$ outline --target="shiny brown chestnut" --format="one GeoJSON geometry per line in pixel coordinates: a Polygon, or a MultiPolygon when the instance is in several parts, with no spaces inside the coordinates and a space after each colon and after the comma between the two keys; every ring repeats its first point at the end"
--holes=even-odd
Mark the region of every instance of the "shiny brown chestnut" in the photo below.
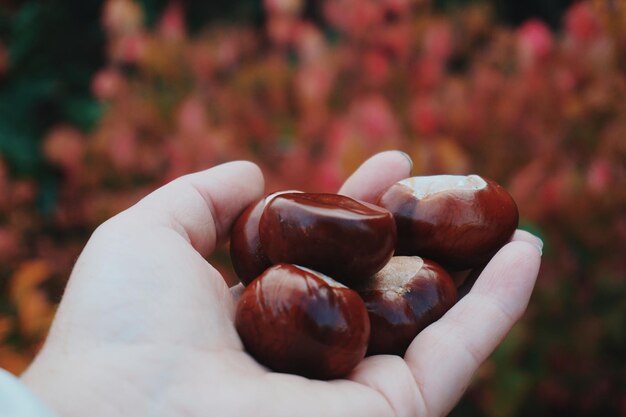
{"type": "Polygon", "coordinates": [[[415,256],[398,256],[392,258],[384,268],[365,282],[354,288],[361,296],[367,308],[371,325],[370,341],[367,354],[390,354],[403,355],[410,344],[420,331],[441,317],[457,301],[457,292],[452,278],[442,267],[434,262],[415,256]]]}
{"type": "Polygon", "coordinates": [[[507,191],[492,180],[475,175],[463,176],[447,175],[408,178],[393,185],[379,197],[378,204],[392,212],[396,221],[398,236],[396,255],[418,255],[435,261],[452,270],[469,269],[488,261],[510,238],[518,225],[519,216],[517,206],[507,191]]]}
{"type": "Polygon", "coordinates": [[[268,195],[246,208],[234,223],[231,233],[230,246],[230,255],[232,264],[236,274],[244,285],[248,285],[251,281],[262,273],[272,265],[261,245],[259,237],[259,224],[260,218],[267,203],[276,196],[282,193],[299,193],[293,190],[274,193],[268,195]]]}
{"type": "Polygon", "coordinates": [[[333,280],[309,269],[287,264],[279,264],[270,268],[248,285],[242,294],[236,309],[235,326],[246,349],[258,362],[276,371],[296,374],[317,379],[335,379],[346,375],[365,357],[370,331],[369,318],[363,302],[356,292],[333,280]]]}
{"type": "Polygon", "coordinates": [[[274,263],[284,262],[305,266],[328,275],[341,282],[350,284],[374,274],[386,264],[393,254],[396,241],[396,229],[392,214],[385,209],[341,195],[333,194],[300,193],[278,195],[268,203],[260,219],[259,232],[262,246],[270,260],[274,263]]]}

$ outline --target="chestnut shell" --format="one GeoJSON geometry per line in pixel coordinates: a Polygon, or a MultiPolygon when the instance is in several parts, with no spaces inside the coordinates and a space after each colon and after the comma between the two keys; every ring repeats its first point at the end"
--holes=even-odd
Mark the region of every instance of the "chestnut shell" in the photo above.
{"type": "Polygon", "coordinates": [[[370,331],[369,318],[363,302],[356,292],[332,280],[305,269],[290,264],[279,264],[270,268],[248,285],[242,294],[236,309],[235,326],[246,349],[257,361],[275,371],[297,374],[316,379],[333,379],[345,376],[362,360],[366,352],[370,331]]]}
{"type": "Polygon", "coordinates": [[[267,200],[263,198],[245,209],[235,222],[231,230],[230,251],[231,261],[236,274],[244,285],[248,285],[251,281],[272,265],[271,262],[263,250],[261,244],[259,237],[259,221],[267,200]]]}
{"type": "Polygon", "coordinates": [[[397,227],[397,244],[396,255],[416,255],[431,259],[452,270],[469,269],[487,262],[510,238],[518,225],[519,217],[517,205],[507,191],[495,182],[486,178],[473,175],[467,177],[452,176],[415,177],[396,183],[381,195],[377,203],[393,213],[397,227]],[[455,188],[456,178],[465,179],[466,187],[455,188]],[[472,187],[472,182],[476,183],[485,182],[484,187],[472,187]]]}
{"type": "Polygon", "coordinates": [[[230,243],[230,256],[233,267],[242,284],[247,285],[273,264],[267,256],[261,244],[259,236],[259,224],[262,213],[269,201],[279,195],[285,193],[299,193],[301,192],[293,189],[288,191],[282,191],[269,194],[246,208],[234,223],[231,230],[230,243]]]}
{"type": "Polygon", "coordinates": [[[393,255],[396,241],[396,229],[392,214],[385,209],[341,195],[332,194],[299,193],[297,194],[282,194],[274,198],[266,207],[261,217],[259,231],[262,246],[270,260],[274,263],[284,262],[305,266],[328,275],[341,282],[349,284],[368,277],[382,268],[393,255]]]}
{"type": "Polygon", "coordinates": [[[364,301],[370,318],[371,332],[367,355],[390,354],[403,355],[411,342],[423,329],[441,317],[457,300],[457,292],[454,282],[448,273],[439,264],[416,256],[412,257],[395,257],[379,272],[355,288],[364,301]]]}

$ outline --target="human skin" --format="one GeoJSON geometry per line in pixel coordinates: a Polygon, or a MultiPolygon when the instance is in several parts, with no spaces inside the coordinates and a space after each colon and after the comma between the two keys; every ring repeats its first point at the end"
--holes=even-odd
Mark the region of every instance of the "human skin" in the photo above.
{"type": "MultiPolygon", "coordinates": [[[[539,270],[541,241],[521,230],[490,260],[471,291],[440,319],[416,336],[404,357],[381,355],[365,358],[345,380],[320,381],[289,374],[274,373],[258,364],[245,352],[233,324],[236,302],[241,286],[229,289],[221,275],[204,259],[228,237],[232,223],[245,207],[265,194],[262,172],[250,162],[233,162],[177,179],[147,196],[136,205],[105,222],[94,233],[76,263],[46,343],[21,380],[61,417],[86,416],[283,416],[440,416],[449,413],[466,389],[474,372],[496,347],[525,310],[539,270]]],[[[370,157],[346,182],[339,192],[371,203],[387,187],[410,174],[410,162],[402,153],[390,151],[370,157]]]]}

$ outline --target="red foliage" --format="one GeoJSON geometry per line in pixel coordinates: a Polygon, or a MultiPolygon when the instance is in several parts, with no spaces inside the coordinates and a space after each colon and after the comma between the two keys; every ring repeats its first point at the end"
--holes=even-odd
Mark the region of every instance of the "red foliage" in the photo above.
{"type": "MultiPolygon", "coordinates": [[[[37,191],[33,181],[13,179],[0,168],[0,244],[1,272],[10,282],[2,295],[15,310],[0,314],[0,364],[18,372],[26,365],[42,339],[54,304],[41,296],[43,284],[49,294],[62,287],[76,256],[92,229],[159,185],[179,175],[238,158],[257,162],[266,174],[268,191],[285,188],[332,192],[360,162],[377,151],[393,148],[403,149],[415,159],[415,174],[476,172],[493,178],[509,188],[519,204],[523,225],[541,234],[546,242],[545,264],[535,300],[521,329],[547,333],[555,321],[568,320],[559,334],[562,339],[577,344],[576,327],[586,314],[611,321],[616,329],[625,322],[601,307],[608,290],[626,295],[626,261],[616,248],[626,248],[626,24],[626,8],[619,2],[578,2],[566,13],[564,33],[553,33],[540,21],[528,21],[516,30],[496,25],[485,7],[476,6],[455,17],[432,14],[425,1],[399,0],[378,1],[326,0],[323,5],[327,27],[318,27],[302,19],[302,0],[266,0],[267,20],[262,33],[250,27],[212,27],[194,37],[188,36],[179,2],[168,7],[154,30],[144,28],[141,8],[131,0],[107,0],[101,18],[107,35],[109,64],[93,77],[92,91],[107,110],[94,131],[86,135],[68,126],[55,127],[43,140],[43,154],[63,175],[53,212],[45,215],[32,208],[37,191]],[[11,339],[26,347],[18,353],[1,341],[11,339]],[[577,316],[564,318],[569,308],[584,312],[577,316]],[[22,288],[20,297],[9,295],[15,286],[22,288]]],[[[611,359],[594,358],[612,343],[624,347],[623,328],[590,334],[591,352],[571,351],[567,361],[552,369],[553,352],[564,342],[547,337],[519,343],[519,351],[534,351],[552,374],[539,383],[540,373],[525,375],[508,407],[522,407],[525,396],[537,396],[553,410],[587,405],[576,384],[561,383],[560,376],[585,380],[575,364],[587,359],[600,375],[611,373],[611,359]]],[[[487,415],[498,415],[494,396],[475,389],[475,397],[487,415]]],[[[499,389],[499,372],[481,372],[479,388],[499,389]]],[[[595,392],[620,399],[619,382],[598,386],[595,392]]],[[[222,252],[215,258],[231,283],[233,279],[222,252]]]]}

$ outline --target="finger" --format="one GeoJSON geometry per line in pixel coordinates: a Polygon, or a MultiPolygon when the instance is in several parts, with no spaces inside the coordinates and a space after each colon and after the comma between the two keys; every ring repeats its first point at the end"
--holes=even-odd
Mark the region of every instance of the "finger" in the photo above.
{"type": "Polygon", "coordinates": [[[468,295],[461,300],[439,320],[419,334],[407,351],[405,359],[410,368],[421,391],[429,415],[445,415],[451,410],[467,387],[473,374],[479,366],[497,346],[526,309],[538,273],[540,262],[540,253],[535,245],[527,242],[517,240],[508,244],[499,251],[485,268],[468,295]]]}
{"type": "Polygon", "coordinates": [[[412,373],[406,362],[400,356],[390,355],[376,355],[365,358],[354,370],[348,378],[368,387],[379,393],[386,401],[392,410],[395,417],[429,416],[420,391],[412,373]]]}
{"type": "Polygon", "coordinates": [[[193,247],[204,256],[210,254],[218,243],[224,239],[237,216],[250,204],[262,196],[264,185],[263,177],[259,168],[251,162],[238,161],[220,165],[211,169],[181,177],[150,194],[124,214],[122,221],[134,225],[151,222],[173,229],[190,242],[193,247]]]}
{"type": "Polygon", "coordinates": [[[346,181],[339,191],[339,194],[343,194],[353,198],[369,202],[374,202],[379,195],[394,183],[409,176],[412,168],[412,162],[409,156],[403,152],[399,151],[387,151],[375,155],[363,163],[346,181]]]}
{"type": "MultiPolygon", "coordinates": [[[[459,299],[465,297],[470,291],[476,281],[488,263],[484,263],[468,272],[462,272],[468,275],[466,275],[462,283],[458,288],[458,295],[459,299]]],[[[526,231],[518,229],[513,234],[510,241],[523,241],[534,245],[541,254],[544,242],[540,238],[526,231]]]]}

